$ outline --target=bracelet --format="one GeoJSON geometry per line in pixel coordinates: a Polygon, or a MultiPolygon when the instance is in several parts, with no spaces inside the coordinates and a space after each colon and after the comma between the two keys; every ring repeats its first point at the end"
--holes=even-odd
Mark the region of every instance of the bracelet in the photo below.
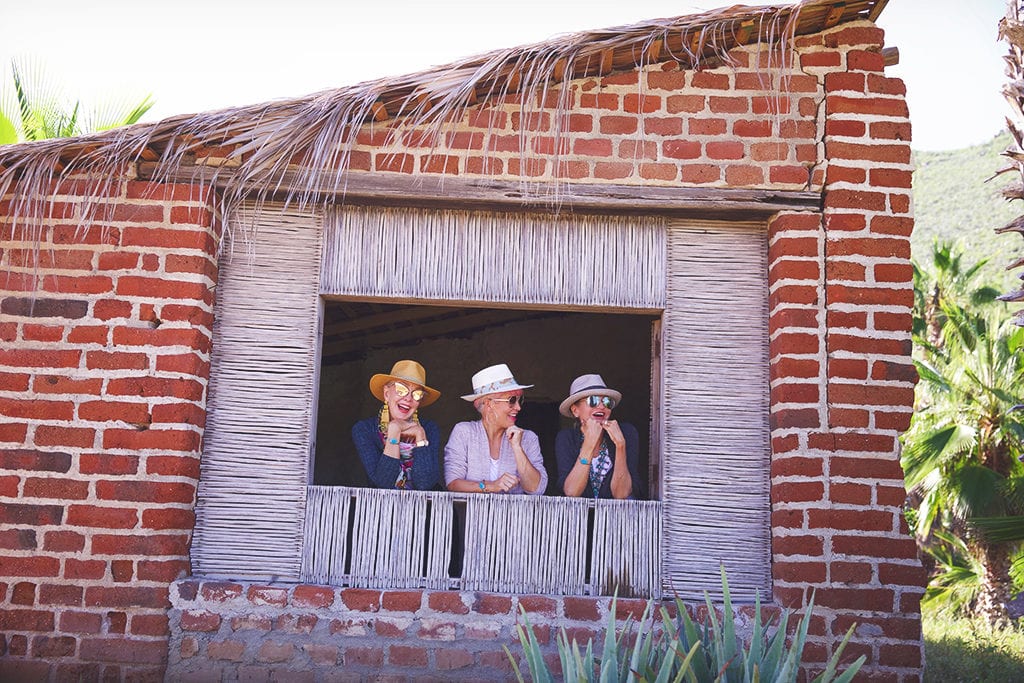
{"type": "Polygon", "coordinates": [[[429,441],[425,439],[423,440],[417,441],[415,444],[416,447],[424,447],[429,445],[429,441]]]}
{"type": "Polygon", "coordinates": [[[399,440],[393,438],[388,440],[388,443],[392,445],[397,445],[399,444],[399,440]]]}
{"type": "Polygon", "coordinates": [[[485,489],[485,484],[483,480],[482,479],[479,483],[479,489],[482,491],[486,490],[485,489]]]}
{"type": "Polygon", "coordinates": [[[582,458],[582,456],[579,460],[580,464],[587,465],[589,464],[589,462],[586,458],[582,458]]]}

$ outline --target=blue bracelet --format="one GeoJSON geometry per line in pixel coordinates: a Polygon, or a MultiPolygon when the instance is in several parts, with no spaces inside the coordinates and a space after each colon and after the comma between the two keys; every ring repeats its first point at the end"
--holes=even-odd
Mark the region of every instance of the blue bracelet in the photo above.
{"type": "Polygon", "coordinates": [[[483,480],[482,479],[479,483],[479,487],[481,491],[485,490],[485,484],[483,480]]]}
{"type": "Polygon", "coordinates": [[[389,439],[388,443],[394,445],[395,445],[399,444],[399,440],[397,439],[389,439]]]}
{"type": "Polygon", "coordinates": [[[584,464],[585,465],[589,464],[589,461],[585,458],[580,458],[579,460],[580,464],[584,464]]]}

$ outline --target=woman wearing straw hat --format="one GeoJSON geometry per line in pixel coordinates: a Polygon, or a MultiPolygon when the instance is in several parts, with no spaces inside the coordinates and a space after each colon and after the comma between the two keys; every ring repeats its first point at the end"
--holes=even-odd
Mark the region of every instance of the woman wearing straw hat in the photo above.
{"type": "Polygon", "coordinates": [[[478,421],[457,423],[454,427],[445,449],[445,480],[449,491],[480,493],[542,494],[548,484],[537,435],[514,424],[523,404],[523,390],[534,385],[521,385],[516,381],[507,365],[499,364],[481,370],[472,377],[473,393],[461,397],[473,403],[482,418],[478,421]]]}
{"type": "Polygon", "coordinates": [[[573,380],[568,397],[560,403],[560,414],[576,420],[573,428],[561,430],[556,437],[556,459],[558,470],[558,485],[566,496],[621,499],[633,497],[640,490],[639,463],[639,434],[632,425],[611,419],[612,410],[621,400],[621,393],[607,387],[600,375],[587,373],[573,380]]]}
{"type": "Polygon", "coordinates": [[[374,374],[369,383],[370,392],[383,403],[377,416],[356,422],[352,430],[353,439],[371,485],[376,488],[429,490],[435,487],[439,479],[439,429],[433,421],[418,419],[418,408],[428,406],[439,398],[440,392],[427,386],[424,368],[417,361],[403,360],[394,364],[390,373],[374,374]]]}

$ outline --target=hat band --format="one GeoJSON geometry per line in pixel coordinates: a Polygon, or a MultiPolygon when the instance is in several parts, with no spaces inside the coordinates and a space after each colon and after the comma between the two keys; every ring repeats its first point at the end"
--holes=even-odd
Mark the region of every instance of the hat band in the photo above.
{"type": "Polygon", "coordinates": [[[475,388],[475,394],[483,394],[501,391],[503,386],[516,385],[515,378],[510,377],[492,382],[475,388]]]}
{"type": "Polygon", "coordinates": [[[606,391],[610,391],[608,387],[603,385],[593,385],[588,387],[587,387],[571,392],[574,394],[597,389],[606,391]]]}

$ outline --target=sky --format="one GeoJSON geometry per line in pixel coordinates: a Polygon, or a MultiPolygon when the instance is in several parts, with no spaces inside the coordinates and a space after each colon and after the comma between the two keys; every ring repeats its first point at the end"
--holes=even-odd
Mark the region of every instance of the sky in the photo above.
{"type": "MultiPolygon", "coordinates": [[[[86,105],[123,97],[137,100],[150,93],[157,103],[143,121],[300,95],[382,77],[412,72],[490,50],[540,41],[559,34],[692,13],[734,4],[728,0],[435,0],[375,2],[348,0],[116,0],[24,2],[6,1],[0,31],[0,66],[8,70],[12,58],[29,59],[86,105]]],[[[900,49],[900,63],[886,72],[903,79],[907,85],[915,149],[931,151],[960,148],[988,140],[1002,129],[1008,109],[1000,93],[1005,78],[1002,58],[1009,49],[997,39],[997,23],[1005,11],[1005,0],[890,0],[877,23],[886,30],[886,44],[900,49]]],[[[750,0],[745,4],[769,4],[750,0]]]]}

